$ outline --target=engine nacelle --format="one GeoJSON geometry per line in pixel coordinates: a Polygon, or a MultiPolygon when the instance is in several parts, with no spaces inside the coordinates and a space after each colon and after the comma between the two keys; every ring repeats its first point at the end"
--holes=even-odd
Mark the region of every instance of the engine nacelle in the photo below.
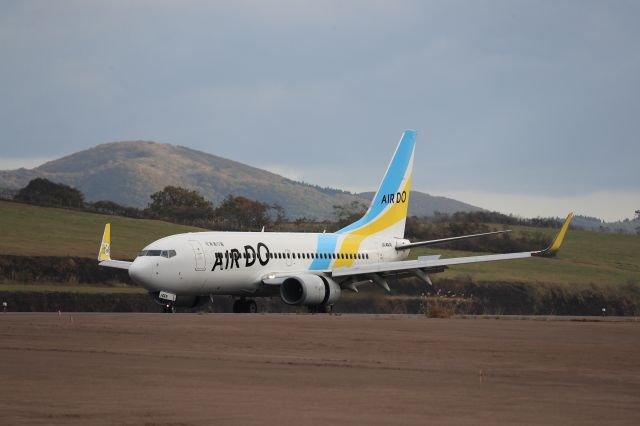
{"type": "Polygon", "coordinates": [[[340,298],[341,292],[341,288],[336,282],[329,278],[322,276],[311,274],[302,274],[286,278],[280,286],[280,294],[283,301],[290,305],[330,305],[336,302],[340,298]]]}

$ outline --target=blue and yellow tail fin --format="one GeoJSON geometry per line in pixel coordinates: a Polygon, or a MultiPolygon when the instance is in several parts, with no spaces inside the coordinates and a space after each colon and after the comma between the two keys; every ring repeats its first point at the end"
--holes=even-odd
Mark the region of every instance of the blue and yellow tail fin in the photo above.
{"type": "Polygon", "coordinates": [[[414,130],[406,130],[403,134],[378,190],[375,195],[369,208],[362,218],[334,233],[328,234],[319,234],[317,251],[321,253],[328,252],[337,252],[338,256],[335,260],[322,258],[315,259],[310,266],[310,270],[323,270],[331,267],[335,268],[352,266],[353,262],[352,254],[359,252],[362,244],[368,237],[403,238],[408,207],[413,164],[416,133],[414,130]]]}
{"type": "Polygon", "coordinates": [[[377,236],[403,238],[408,207],[414,155],[416,132],[412,130],[405,130],[397,147],[389,166],[368,210],[362,218],[337,232],[339,234],[354,234],[363,237],[377,236]]]}

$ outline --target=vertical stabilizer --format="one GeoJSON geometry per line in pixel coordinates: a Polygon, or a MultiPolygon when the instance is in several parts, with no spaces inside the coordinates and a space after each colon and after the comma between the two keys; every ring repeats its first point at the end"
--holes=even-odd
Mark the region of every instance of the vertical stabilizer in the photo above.
{"type": "Polygon", "coordinates": [[[416,133],[414,130],[405,130],[397,147],[389,166],[368,210],[362,218],[337,232],[339,234],[357,235],[363,238],[375,236],[403,238],[408,207],[413,164],[416,133]]]}

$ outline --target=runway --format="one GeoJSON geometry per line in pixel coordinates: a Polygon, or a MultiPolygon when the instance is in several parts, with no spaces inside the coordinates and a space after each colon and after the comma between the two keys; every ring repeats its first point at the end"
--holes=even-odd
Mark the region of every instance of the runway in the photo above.
{"type": "Polygon", "coordinates": [[[0,424],[152,424],[163,425],[220,424],[528,424],[640,424],[640,323],[631,321],[535,321],[499,319],[429,319],[421,316],[307,315],[262,315],[186,314],[182,315],[88,314],[0,314],[0,424]]]}

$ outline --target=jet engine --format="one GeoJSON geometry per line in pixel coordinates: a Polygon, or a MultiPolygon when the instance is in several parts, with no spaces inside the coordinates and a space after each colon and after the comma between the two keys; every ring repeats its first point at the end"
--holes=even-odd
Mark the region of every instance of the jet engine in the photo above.
{"type": "Polygon", "coordinates": [[[280,286],[280,294],[283,301],[290,305],[330,305],[336,302],[339,298],[341,294],[341,289],[339,285],[330,278],[312,274],[301,274],[286,278],[280,286]]]}

